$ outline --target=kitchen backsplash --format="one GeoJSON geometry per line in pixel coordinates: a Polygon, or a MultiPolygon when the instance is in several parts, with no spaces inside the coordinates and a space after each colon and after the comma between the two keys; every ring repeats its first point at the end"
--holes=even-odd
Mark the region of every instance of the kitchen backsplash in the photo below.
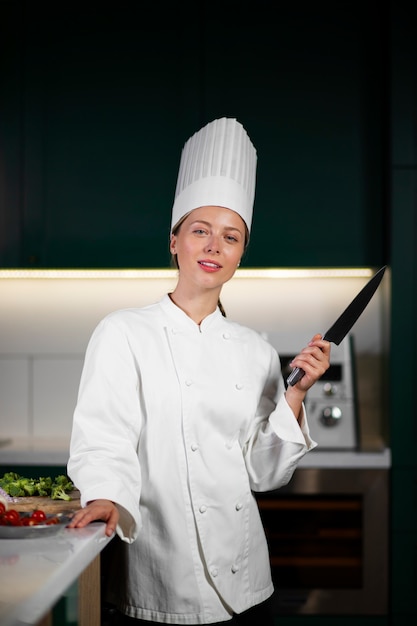
{"type": "MultiPolygon", "coordinates": [[[[171,271],[141,278],[67,278],[0,278],[0,438],[52,437],[69,438],[85,350],[92,331],[101,318],[115,309],[140,306],[155,302],[175,285],[175,274],[171,271]]],[[[300,276],[295,273],[293,277],[250,276],[243,270],[223,289],[222,302],[229,317],[267,334],[283,333],[298,334],[301,348],[315,332],[324,332],[367,281],[367,277],[300,276]]],[[[382,383],[383,363],[389,349],[389,275],[353,329],[360,377],[359,398],[369,415],[366,422],[373,431],[381,429],[382,383]]]]}

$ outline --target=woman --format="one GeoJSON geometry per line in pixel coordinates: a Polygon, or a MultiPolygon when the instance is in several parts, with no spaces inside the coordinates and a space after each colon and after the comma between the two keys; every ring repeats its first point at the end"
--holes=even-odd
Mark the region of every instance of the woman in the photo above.
{"type": "Polygon", "coordinates": [[[310,437],[303,404],[306,392],[329,366],[330,345],[317,334],[293,361],[291,366],[303,368],[305,375],[296,385],[285,390],[276,351],[256,332],[229,320],[221,313],[220,296],[223,285],[231,279],[245,250],[251,226],[257,155],[243,127],[236,120],[223,118],[207,125],[187,141],[183,150],[172,217],[170,249],[179,270],[176,288],[155,305],[112,313],[99,324],[88,345],[74,420],[68,473],[81,492],[82,507],[69,526],[78,528],[98,519],[105,521],[108,536],[116,532],[122,540],[114,573],[118,583],[111,596],[128,623],[207,624],[256,620],[255,608],[273,594],[267,545],[253,491],[275,490],[289,481],[301,457],[316,445],[310,437]]]}

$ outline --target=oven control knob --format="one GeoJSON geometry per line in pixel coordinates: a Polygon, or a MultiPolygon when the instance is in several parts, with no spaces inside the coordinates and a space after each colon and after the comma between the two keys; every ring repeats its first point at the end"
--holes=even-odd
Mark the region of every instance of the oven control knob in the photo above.
{"type": "Polygon", "coordinates": [[[322,423],[326,426],[334,426],[338,424],[342,416],[342,412],[340,408],[336,406],[331,406],[333,407],[328,407],[324,408],[321,414],[320,419],[322,423]]]}
{"type": "Polygon", "coordinates": [[[323,392],[325,396],[334,396],[337,392],[337,386],[329,382],[328,382],[323,385],[323,392]]]}

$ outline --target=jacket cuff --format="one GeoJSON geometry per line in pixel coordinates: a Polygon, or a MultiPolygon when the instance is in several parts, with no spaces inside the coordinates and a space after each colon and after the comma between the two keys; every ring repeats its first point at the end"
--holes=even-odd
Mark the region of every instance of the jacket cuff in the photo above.
{"type": "Polygon", "coordinates": [[[315,448],[317,444],[310,436],[309,426],[304,404],[302,406],[301,414],[298,421],[283,394],[280,399],[274,411],[270,417],[270,422],[277,436],[284,441],[288,441],[300,444],[308,450],[315,448]]]}

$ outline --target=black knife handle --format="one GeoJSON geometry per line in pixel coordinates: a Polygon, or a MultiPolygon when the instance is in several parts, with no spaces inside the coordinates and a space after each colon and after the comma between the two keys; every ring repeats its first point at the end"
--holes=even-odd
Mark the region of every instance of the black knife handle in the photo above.
{"type": "MultiPolygon", "coordinates": [[[[293,386],[305,375],[305,371],[302,369],[297,367],[292,370],[292,371],[286,379],[287,385],[293,386]]],[[[331,340],[326,338],[327,332],[322,338],[327,341],[331,340]]]]}
{"type": "Polygon", "coordinates": [[[296,367],[292,371],[287,378],[287,384],[291,386],[294,386],[305,374],[304,370],[300,368],[296,367]]]}

